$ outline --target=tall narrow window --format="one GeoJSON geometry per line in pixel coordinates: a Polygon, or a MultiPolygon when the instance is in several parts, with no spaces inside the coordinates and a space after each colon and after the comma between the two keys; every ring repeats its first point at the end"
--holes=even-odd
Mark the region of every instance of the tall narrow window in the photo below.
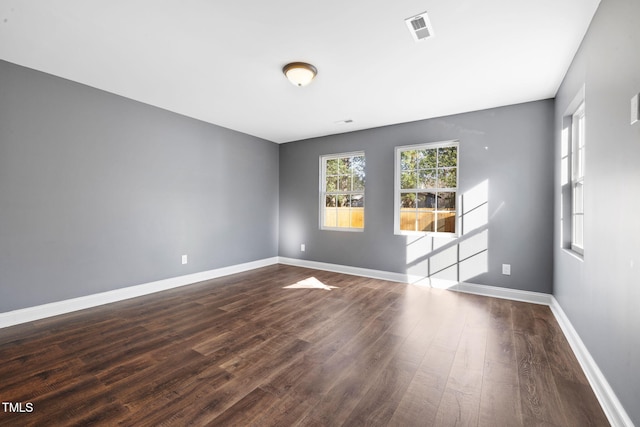
{"type": "Polygon", "coordinates": [[[438,143],[396,147],[395,218],[395,234],[424,233],[444,233],[455,234],[457,229],[458,155],[458,142],[438,143]]]}
{"type": "Polygon", "coordinates": [[[362,231],[364,226],[365,180],[365,157],[364,152],[358,152],[320,156],[320,229],[355,231],[362,231]]]}
{"type": "Polygon", "coordinates": [[[572,116],[571,149],[572,166],[571,179],[571,199],[571,225],[572,229],[571,248],[573,251],[584,254],[584,187],[585,165],[585,106],[583,101],[572,116]]]}

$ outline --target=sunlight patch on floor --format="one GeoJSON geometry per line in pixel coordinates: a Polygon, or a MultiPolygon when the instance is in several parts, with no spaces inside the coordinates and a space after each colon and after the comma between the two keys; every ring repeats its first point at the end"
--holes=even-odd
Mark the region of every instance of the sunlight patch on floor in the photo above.
{"type": "Polygon", "coordinates": [[[328,290],[335,289],[338,287],[324,284],[321,281],[314,277],[309,277],[309,278],[299,281],[298,282],[288,286],[285,286],[284,289],[319,289],[328,290]]]}
{"type": "Polygon", "coordinates": [[[414,285],[421,287],[425,287],[437,289],[455,289],[460,282],[456,280],[445,279],[434,277],[430,277],[422,277],[415,280],[409,284],[414,285]]]}

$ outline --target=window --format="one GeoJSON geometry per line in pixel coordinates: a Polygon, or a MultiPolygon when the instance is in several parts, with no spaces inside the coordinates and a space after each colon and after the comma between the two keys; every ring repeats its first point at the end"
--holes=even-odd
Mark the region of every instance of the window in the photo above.
{"type": "Polygon", "coordinates": [[[457,230],[458,150],[458,141],[396,147],[395,200],[395,234],[424,233],[446,233],[455,234],[457,230]]]}
{"type": "Polygon", "coordinates": [[[341,154],[321,156],[320,161],[320,229],[355,231],[362,231],[364,226],[365,176],[365,156],[363,152],[341,154]]]}
{"type": "Polygon", "coordinates": [[[583,101],[572,116],[571,145],[571,226],[571,249],[576,252],[583,254],[584,250],[584,244],[583,240],[584,230],[584,180],[585,158],[585,106],[583,101]]]}

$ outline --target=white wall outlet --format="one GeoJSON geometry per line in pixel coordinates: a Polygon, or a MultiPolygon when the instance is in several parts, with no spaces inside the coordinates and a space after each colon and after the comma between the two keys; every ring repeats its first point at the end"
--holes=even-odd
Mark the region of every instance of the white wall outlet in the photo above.
{"type": "Polygon", "coordinates": [[[635,94],[631,99],[631,120],[630,122],[632,125],[640,121],[640,94],[635,94]]]}
{"type": "Polygon", "coordinates": [[[300,250],[301,252],[305,252],[306,248],[305,244],[304,243],[300,245],[300,250]]]}
{"type": "Polygon", "coordinates": [[[188,257],[185,253],[185,255],[182,255],[181,260],[183,265],[188,263],[188,257]]]}
{"type": "Polygon", "coordinates": [[[511,265],[509,264],[502,264],[502,274],[505,275],[511,275],[511,265]]]}

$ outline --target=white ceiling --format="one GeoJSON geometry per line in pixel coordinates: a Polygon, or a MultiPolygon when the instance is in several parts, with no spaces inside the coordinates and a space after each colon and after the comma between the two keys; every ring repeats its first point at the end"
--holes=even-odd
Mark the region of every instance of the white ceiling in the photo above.
{"type": "Polygon", "coordinates": [[[554,97],[557,90],[601,0],[318,0],[0,0],[0,59],[39,70],[178,113],[280,143],[302,139],[554,97]],[[290,84],[281,73],[282,66],[291,61],[308,61],[318,68],[319,74],[311,85],[300,89],[290,84]],[[424,41],[414,42],[403,20],[427,10],[436,36],[424,41]],[[351,124],[335,123],[350,118],[351,124]]]}

